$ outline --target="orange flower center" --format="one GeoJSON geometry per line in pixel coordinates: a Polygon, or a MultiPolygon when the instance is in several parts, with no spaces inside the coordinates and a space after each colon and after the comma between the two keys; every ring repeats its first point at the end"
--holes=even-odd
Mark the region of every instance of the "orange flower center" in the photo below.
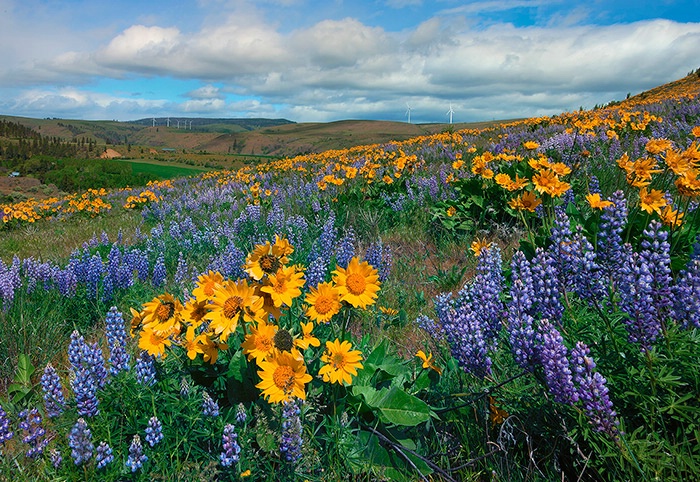
{"type": "Polygon", "coordinates": [[[350,293],[354,295],[360,295],[364,293],[366,287],[366,283],[365,278],[361,275],[357,273],[352,273],[347,277],[346,281],[346,285],[350,293]]]}
{"type": "Polygon", "coordinates": [[[267,336],[256,335],[254,343],[256,349],[263,352],[269,352],[272,347],[272,339],[267,336]]]}
{"type": "Polygon", "coordinates": [[[206,305],[203,303],[197,303],[194,308],[191,312],[190,315],[191,319],[195,322],[199,322],[207,313],[206,305]]]}
{"type": "Polygon", "coordinates": [[[273,380],[276,386],[281,389],[286,393],[290,392],[294,381],[294,372],[291,366],[283,365],[279,365],[275,370],[273,376],[273,380]]]}
{"type": "Polygon", "coordinates": [[[240,312],[243,306],[243,299],[239,296],[232,296],[227,299],[224,303],[223,308],[223,312],[225,317],[230,319],[240,312]]]}
{"type": "Polygon", "coordinates": [[[340,369],[344,368],[345,364],[345,358],[342,353],[337,353],[332,355],[331,359],[331,363],[334,369],[340,369]]]}
{"type": "Polygon", "coordinates": [[[171,302],[165,302],[160,304],[155,312],[155,317],[159,320],[157,321],[163,322],[169,320],[173,316],[174,312],[174,304],[171,302]]]}
{"type": "Polygon", "coordinates": [[[330,312],[333,308],[333,301],[331,297],[327,296],[319,296],[315,302],[314,307],[317,313],[324,315],[330,312]]]}
{"type": "Polygon", "coordinates": [[[269,273],[276,273],[281,265],[278,258],[271,254],[267,254],[260,257],[259,262],[261,268],[264,272],[269,273]]]}

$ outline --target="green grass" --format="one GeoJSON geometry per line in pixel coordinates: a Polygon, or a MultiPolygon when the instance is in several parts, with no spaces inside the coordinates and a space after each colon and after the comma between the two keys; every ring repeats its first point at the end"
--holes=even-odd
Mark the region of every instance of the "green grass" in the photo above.
{"type": "Polygon", "coordinates": [[[140,161],[126,160],[119,160],[119,162],[123,162],[131,164],[133,174],[138,174],[142,173],[162,179],[168,179],[195,175],[209,171],[209,169],[191,166],[166,164],[162,163],[153,163],[140,161]]]}

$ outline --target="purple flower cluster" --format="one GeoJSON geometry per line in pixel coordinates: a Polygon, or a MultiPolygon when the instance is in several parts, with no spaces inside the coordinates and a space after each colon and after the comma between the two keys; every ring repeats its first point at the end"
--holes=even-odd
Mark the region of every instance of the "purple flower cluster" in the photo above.
{"type": "Polygon", "coordinates": [[[71,457],[73,458],[75,465],[81,465],[88,461],[92,457],[94,449],[91,432],[83,418],[79,418],[71,430],[70,434],[68,436],[69,446],[71,449],[71,457]]]}
{"type": "MultiPolygon", "coordinates": [[[[1,449],[3,444],[8,441],[12,438],[14,434],[10,429],[10,422],[9,418],[7,414],[4,410],[2,406],[0,406],[0,449],[1,449]]],[[[0,456],[3,452],[0,450],[0,456]]]]}
{"type": "Polygon", "coordinates": [[[152,447],[159,443],[163,438],[162,428],[163,430],[162,424],[156,416],[149,418],[148,426],[145,430],[146,436],[145,438],[147,443],[152,447]]]}
{"type": "Polygon", "coordinates": [[[241,448],[237,441],[237,434],[235,431],[235,427],[231,424],[226,424],[223,431],[222,438],[223,450],[220,454],[220,462],[223,467],[229,467],[238,461],[241,448]]]}
{"type": "Polygon", "coordinates": [[[149,458],[143,453],[143,447],[141,443],[141,440],[138,434],[135,434],[130,445],[129,449],[129,453],[127,459],[125,463],[126,468],[130,469],[132,473],[134,473],[141,469],[143,465],[149,458]]]}
{"type": "Polygon", "coordinates": [[[95,460],[96,458],[97,469],[101,469],[105,467],[114,460],[114,456],[111,448],[108,443],[102,441],[96,449],[96,453],[95,460]]]}
{"type": "Polygon", "coordinates": [[[336,247],[336,261],[337,265],[343,268],[347,268],[349,262],[355,255],[355,250],[356,236],[354,230],[351,225],[347,230],[345,234],[336,247]]]}
{"type": "Polygon", "coordinates": [[[29,458],[34,458],[42,454],[49,441],[45,436],[46,432],[42,425],[42,418],[37,409],[33,408],[34,409],[21,411],[18,415],[20,420],[19,427],[23,430],[24,436],[21,441],[29,446],[26,455],[29,458]]]}
{"type": "Polygon", "coordinates": [[[127,334],[123,317],[121,312],[119,312],[116,306],[112,306],[107,313],[105,323],[105,329],[110,353],[109,358],[110,370],[110,374],[116,375],[120,372],[129,370],[130,355],[126,349],[129,338],[127,334]]]}
{"type": "Polygon", "coordinates": [[[208,392],[204,391],[202,397],[202,415],[206,417],[218,417],[220,412],[218,403],[208,394],[208,392]]]}
{"type": "Polygon", "coordinates": [[[538,336],[540,339],[540,345],[539,354],[544,373],[545,380],[548,387],[553,396],[555,401],[571,405],[578,400],[578,394],[573,383],[573,379],[568,360],[568,350],[560,333],[552,323],[547,318],[540,321],[538,336]]]}
{"type": "Polygon", "coordinates": [[[146,386],[150,386],[156,383],[156,375],[155,358],[151,355],[144,351],[141,351],[139,356],[136,361],[135,372],[136,378],[139,383],[146,386]]]}
{"type": "Polygon", "coordinates": [[[366,251],[364,259],[371,265],[378,270],[379,280],[382,282],[386,281],[389,277],[393,262],[391,247],[383,243],[381,239],[380,240],[370,245],[366,251]]]}
{"type": "Polygon", "coordinates": [[[300,418],[302,401],[298,399],[293,399],[283,403],[282,414],[282,431],[280,439],[280,453],[287,462],[294,463],[301,459],[302,455],[301,451],[303,443],[301,419],[300,418]]]}
{"type": "Polygon", "coordinates": [[[49,363],[45,368],[41,378],[41,383],[46,411],[49,418],[53,418],[62,414],[65,407],[65,399],[60,379],[57,372],[53,366],[49,363]]]}

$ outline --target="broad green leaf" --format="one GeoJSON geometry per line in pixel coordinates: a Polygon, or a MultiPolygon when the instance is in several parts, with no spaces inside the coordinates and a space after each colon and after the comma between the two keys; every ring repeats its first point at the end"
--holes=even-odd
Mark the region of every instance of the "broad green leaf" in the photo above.
{"type": "Polygon", "coordinates": [[[353,394],[360,395],[364,398],[366,404],[378,412],[380,419],[385,423],[407,426],[415,426],[426,421],[430,418],[430,408],[426,403],[418,398],[407,393],[398,387],[384,388],[378,391],[372,387],[366,386],[362,387],[353,387],[353,394]]]}
{"type": "Polygon", "coordinates": [[[31,377],[35,371],[34,367],[31,363],[29,356],[25,354],[20,354],[18,358],[18,362],[16,375],[14,379],[15,382],[24,385],[31,385],[31,377]]]}

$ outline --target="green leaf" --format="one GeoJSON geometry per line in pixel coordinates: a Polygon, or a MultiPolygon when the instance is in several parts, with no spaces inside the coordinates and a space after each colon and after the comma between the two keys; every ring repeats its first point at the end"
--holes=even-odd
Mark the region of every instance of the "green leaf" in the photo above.
{"type": "Polygon", "coordinates": [[[368,386],[361,387],[355,386],[353,389],[353,394],[362,396],[369,407],[378,412],[381,422],[405,426],[415,426],[426,421],[430,418],[430,408],[425,402],[395,386],[378,390],[368,386]]]}
{"type": "Polygon", "coordinates": [[[18,358],[18,362],[16,375],[13,381],[26,386],[31,384],[31,377],[35,371],[35,367],[31,363],[29,356],[25,354],[20,354],[18,358]]]}

